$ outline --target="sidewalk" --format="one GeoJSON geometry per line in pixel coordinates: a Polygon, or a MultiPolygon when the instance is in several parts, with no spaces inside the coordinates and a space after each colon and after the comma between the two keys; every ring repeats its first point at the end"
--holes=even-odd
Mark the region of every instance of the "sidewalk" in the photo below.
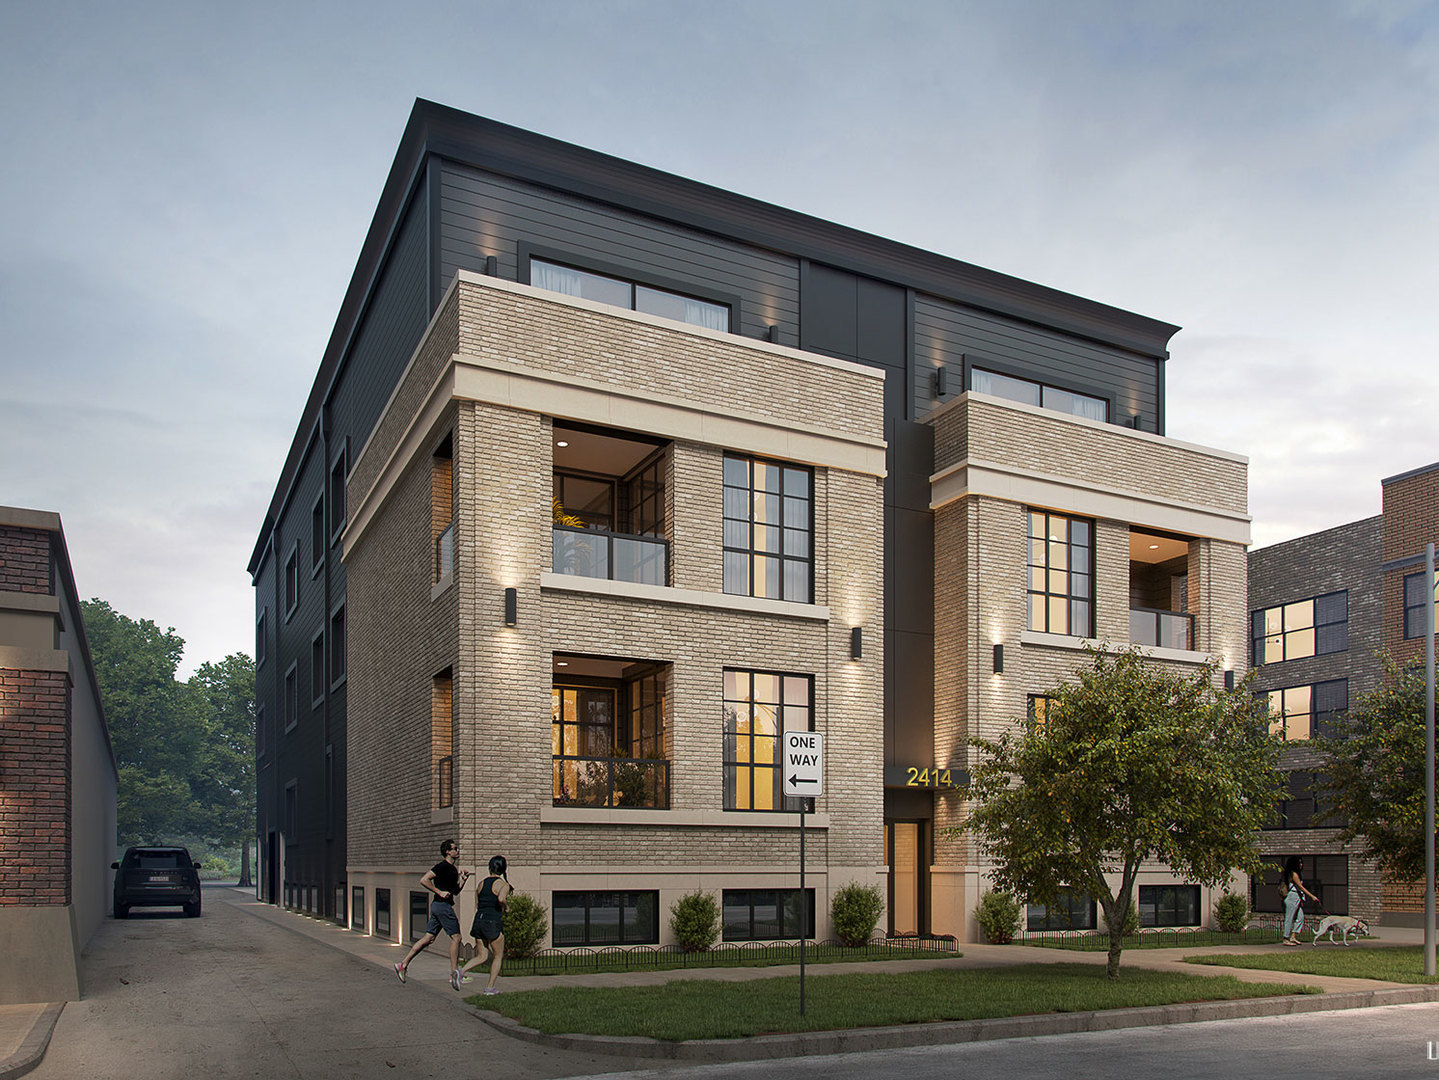
{"type": "MultiPolygon", "coordinates": [[[[515,1038],[547,1046],[593,1053],[701,1061],[733,1061],[1103,1030],[1209,1020],[1439,1001],[1439,984],[1421,986],[1237,968],[1205,967],[1202,974],[1230,974],[1255,982],[1302,982],[1323,987],[1324,994],[1129,1009],[771,1036],[750,1039],[665,1043],[650,1039],[541,1034],[466,1002],[483,988],[485,971],[477,968],[463,996],[448,988],[448,950],[442,940],[411,962],[406,981],[433,987],[466,1013],[515,1038]]],[[[225,901],[250,915],[388,970],[408,951],[405,947],[354,932],[335,924],[257,902],[249,890],[229,889],[225,901]]],[[[811,977],[857,971],[890,972],[942,967],[978,968],[1040,963],[1106,963],[1106,955],[1018,945],[968,945],[962,958],[825,964],[810,968],[811,977]]],[[[539,976],[502,976],[501,985],[508,992],[564,986],[621,986],[696,979],[736,982],[798,974],[797,966],[539,976]]],[[[43,1057],[63,1004],[0,1006],[0,1080],[10,1080],[34,1068],[43,1057]]],[[[1267,946],[1247,945],[1165,950],[1126,950],[1123,966],[1197,973],[1183,958],[1191,954],[1270,952],[1267,946]]],[[[1423,945],[1423,929],[1383,927],[1374,940],[1383,945],[1423,945]]]]}

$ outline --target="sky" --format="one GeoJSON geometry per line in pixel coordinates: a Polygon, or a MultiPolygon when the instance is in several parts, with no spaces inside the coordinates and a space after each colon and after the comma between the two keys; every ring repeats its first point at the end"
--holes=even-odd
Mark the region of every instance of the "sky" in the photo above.
{"type": "Polygon", "coordinates": [[[176,631],[187,643],[181,673],[254,647],[254,601],[246,566],[406,120],[418,96],[1179,325],[1167,364],[1167,435],[1247,455],[1256,548],[1379,513],[1382,478],[1439,461],[1439,402],[1439,2],[1346,0],[990,0],[671,0],[205,3],[10,0],[0,5],[0,504],[60,513],[80,594],[176,631]]]}

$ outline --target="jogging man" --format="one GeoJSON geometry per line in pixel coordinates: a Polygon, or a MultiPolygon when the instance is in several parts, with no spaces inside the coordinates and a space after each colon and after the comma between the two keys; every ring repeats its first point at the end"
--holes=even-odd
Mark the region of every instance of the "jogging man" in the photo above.
{"type": "Polygon", "coordinates": [[[460,848],[455,840],[445,840],[441,846],[442,860],[423,875],[420,880],[421,885],[433,895],[425,934],[417,941],[403,960],[393,966],[402,984],[406,979],[406,973],[409,962],[436,940],[441,928],[450,936],[450,985],[458,991],[460,975],[459,958],[462,939],[455,906],[459,894],[469,877],[469,872],[460,870],[457,864],[460,848]]]}

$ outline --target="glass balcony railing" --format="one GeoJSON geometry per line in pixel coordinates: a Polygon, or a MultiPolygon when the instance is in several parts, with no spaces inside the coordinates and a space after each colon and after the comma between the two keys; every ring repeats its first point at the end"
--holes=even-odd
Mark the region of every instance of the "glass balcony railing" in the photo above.
{"type": "Polygon", "coordinates": [[[1185,613],[1153,609],[1130,609],[1130,642],[1135,644],[1185,650],[1192,649],[1193,631],[1193,616],[1185,613]]]}
{"type": "Polygon", "coordinates": [[[663,585],[667,583],[668,542],[659,538],[564,526],[553,526],[553,571],[563,574],[644,584],[663,585]]]}
{"type": "Polygon", "coordinates": [[[437,794],[437,805],[441,808],[452,807],[454,798],[453,773],[453,756],[446,756],[438,760],[436,768],[438,789],[437,794]]]}
{"type": "Polygon", "coordinates": [[[454,571],[454,526],[452,522],[440,533],[435,542],[436,552],[436,581],[441,580],[454,571]]]}
{"type": "Polygon", "coordinates": [[[637,809],[669,809],[669,762],[665,760],[563,756],[553,758],[553,806],[637,809]]]}

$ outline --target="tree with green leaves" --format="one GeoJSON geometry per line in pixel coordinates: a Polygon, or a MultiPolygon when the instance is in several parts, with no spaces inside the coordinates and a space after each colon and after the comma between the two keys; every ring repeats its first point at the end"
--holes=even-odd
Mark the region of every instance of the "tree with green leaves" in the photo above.
{"type": "Polygon", "coordinates": [[[200,815],[195,824],[198,831],[217,846],[231,850],[239,846],[241,854],[240,884],[249,884],[249,846],[256,822],[255,741],[256,698],[254,664],[247,655],[235,652],[218,663],[203,662],[189,681],[189,689],[199,697],[205,732],[191,775],[191,787],[200,815]]]}
{"type": "Polygon", "coordinates": [[[1272,816],[1279,793],[1279,739],[1269,734],[1264,702],[1250,694],[1248,680],[1232,693],[1216,688],[1212,665],[1183,676],[1149,660],[1137,648],[1113,654],[1095,650],[1093,662],[1048,695],[1042,715],[992,740],[972,739],[981,756],[973,769],[967,824],[992,862],[995,887],[1053,906],[1065,887],[1087,894],[1101,905],[1109,933],[1108,977],[1118,978],[1124,925],[1132,919],[1137,872],[1145,862],[1162,861],[1185,879],[1213,886],[1228,880],[1233,870],[1260,871],[1255,832],[1272,816]]]}
{"type": "Polygon", "coordinates": [[[1312,744],[1325,758],[1316,791],[1328,808],[1327,816],[1345,822],[1337,838],[1342,841],[1361,840],[1364,855],[1377,862],[1385,874],[1401,881],[1418,882],[1427,878],[1425,833],[1426,765],[1425,675],[1421,666],[1401,666],[1386,654],[1382,657],[1386,674],[1380,687],[1364,695],[1335,723],[1331,732],[1318,734],[1312,744]]]}

